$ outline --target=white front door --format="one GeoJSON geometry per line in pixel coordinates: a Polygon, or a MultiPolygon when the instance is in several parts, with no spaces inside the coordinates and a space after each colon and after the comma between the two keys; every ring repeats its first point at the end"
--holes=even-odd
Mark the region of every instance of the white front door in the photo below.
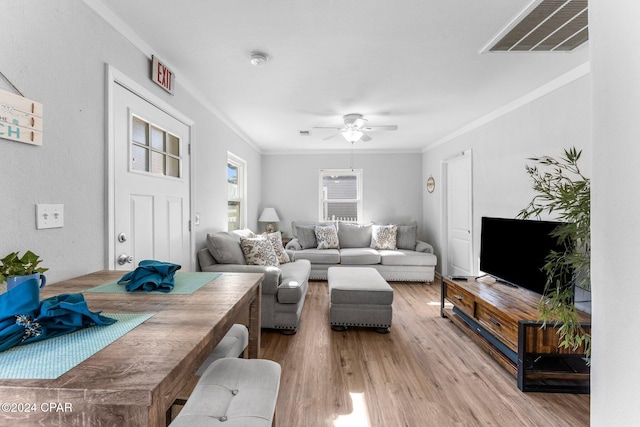
{"type": "Polygon", "coordinates": [[[472,171],[471,152],[467,151],[461,155],[446,161],[447,178],[446,204],[447,220],[447,275],[474,275],[472,233],[473,218],[472,213],[472,171]]]}
{"type": "Polygon", "coordinates": [[[191,244],[190,223],[190,164],[189,157],[190,127],[121,85],[114,81],[112,88],[113,159],[110,184],[114,187],[109,191],[113,198],[110,214],[113,252],[110,257],[111,268],[122,270],[132,270],[141,260],[149,259],[180,264],[183,271],[192,271],[190,250],[191,244]]]}

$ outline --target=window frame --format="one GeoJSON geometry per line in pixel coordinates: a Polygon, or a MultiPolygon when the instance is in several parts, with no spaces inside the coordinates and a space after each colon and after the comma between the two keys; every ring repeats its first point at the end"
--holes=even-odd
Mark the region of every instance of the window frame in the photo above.
{"type": "Polygon", "coordinates": [[[229,229],[229,207],[231,203],[238,203],[240,207],[238,229],[242,229],[246,228],[247,220],[247,204],[246,200],[247,188],[247,163],[244,159],[230,152],[227,152],[226,174],[227,190],[227,231],[233,231],[229,229]],[[237,197],[232,197],[228,189],[229,188],[228,171],[230,166],[237,168],[237,193],[237,197]]]}
{"type": "Polygon", "coordinates": [[[318,195],[319,199],[318,212],[318,218],[321,222],[337,220],[337,219],[328,218],[328,219],[323,218],[325,203],[356,203],[356,212],[357,217],[355,222],[362,222],[363,204],[363,169],[319,169],[319,191],[318,195]],[[357,193],[355,199],[325,199],[323,181],[325,177],[334,175],[345,176],[356,176],[356,189],[357,193]]]}
{"type": "Polygon", "coordinates": [[[173,133],[141,115],[129,110],[129,127],[130,127],[128,148],[129,158],[128,168],[130,173],[133,173],[180,181],[184,179],[183,174],[184,148],[182,139],[173,133]],[[139,141],[135,139],[134,132],[134,123],[136,120],[145,124],[145,141],[139,141]],[[144,169],[134,166],[134,150],[137,148],[143,151],[146,162],[144,169]],[[153,153],[162,156],[162,172],[158,172],[154,171],[153,158],[153,153]],[[154,147],[152,133],[154,129],[162,134],[162,148],[154,147]],[[176,138],[177,144],[177,153],[171,151],[168,147],[168,137],[176,138]],[[170,174],[171,166],[168,162],[168,158],[177,162],[177,174],[170,174]]]}

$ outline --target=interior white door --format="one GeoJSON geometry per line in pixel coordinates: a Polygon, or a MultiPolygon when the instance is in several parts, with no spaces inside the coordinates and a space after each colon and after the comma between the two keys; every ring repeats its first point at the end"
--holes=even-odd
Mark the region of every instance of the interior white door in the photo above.
{"type": "Polygon", "coordinates": [[[116,82],[113,86],[113,128],[114,136],[113,187],[114,261],[113,269],[132,270],[141,260],[150,259],[179,264],[186,270],[191,270],[189,218],[190,220],[190,178],[188,153],[190,133],[188,126],[116,82]]]}
{"type": "Polygon", "coordinates": [[[472,188],[472,171],[471,152],[468,151],[459,156],[448,160],[446,165],[447,175],[446,209],[447,213],[447,275],[474,275],[473,254],[473,243],[472,188]]]}

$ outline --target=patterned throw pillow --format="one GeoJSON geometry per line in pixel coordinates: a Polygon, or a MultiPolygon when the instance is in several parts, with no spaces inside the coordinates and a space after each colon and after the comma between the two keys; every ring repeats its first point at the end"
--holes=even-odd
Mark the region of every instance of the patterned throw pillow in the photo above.
{"type": "Polygon", "coordinates": [[[337,231],[334,225],[329,225],[327,226],[316,226],[314,229],[318,246],[317,244],[317,249],[339,249],[339,243],[338,238],[337,231]]]}
{"type": "Polygon", "coordinates": [[[269,240],[272,246],[280,264],[283,264],[291,262],[290,258],[283,245],[282,240],[282,234],[279,232],[275,232],[273,233],[264,233],[262,236],[269,240]]]}
{"type": "Polygon", "coordinates": [[[247,264],[254,265],[279,266],[279,262],[271,242],[265,238],[261,237],[255,238],[240,238],[240,244],[247,264]]]}
{"type": "Polygon", "coordinates": [[[375,225],[375,223],[372,227],[372,235],[370,247],[375,249],[388,250],[396,250],[397,230],[397,225],[375,225]]]}

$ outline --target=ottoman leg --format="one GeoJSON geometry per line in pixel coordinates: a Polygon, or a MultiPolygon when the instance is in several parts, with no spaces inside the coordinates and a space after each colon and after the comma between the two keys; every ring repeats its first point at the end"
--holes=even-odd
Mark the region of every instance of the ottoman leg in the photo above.
{"type": "Polygon", "coordinates": [[[331,328],[332,330],[341,332],[347,330],[347,326],[339,325],[331,325],[331,328]]]}

